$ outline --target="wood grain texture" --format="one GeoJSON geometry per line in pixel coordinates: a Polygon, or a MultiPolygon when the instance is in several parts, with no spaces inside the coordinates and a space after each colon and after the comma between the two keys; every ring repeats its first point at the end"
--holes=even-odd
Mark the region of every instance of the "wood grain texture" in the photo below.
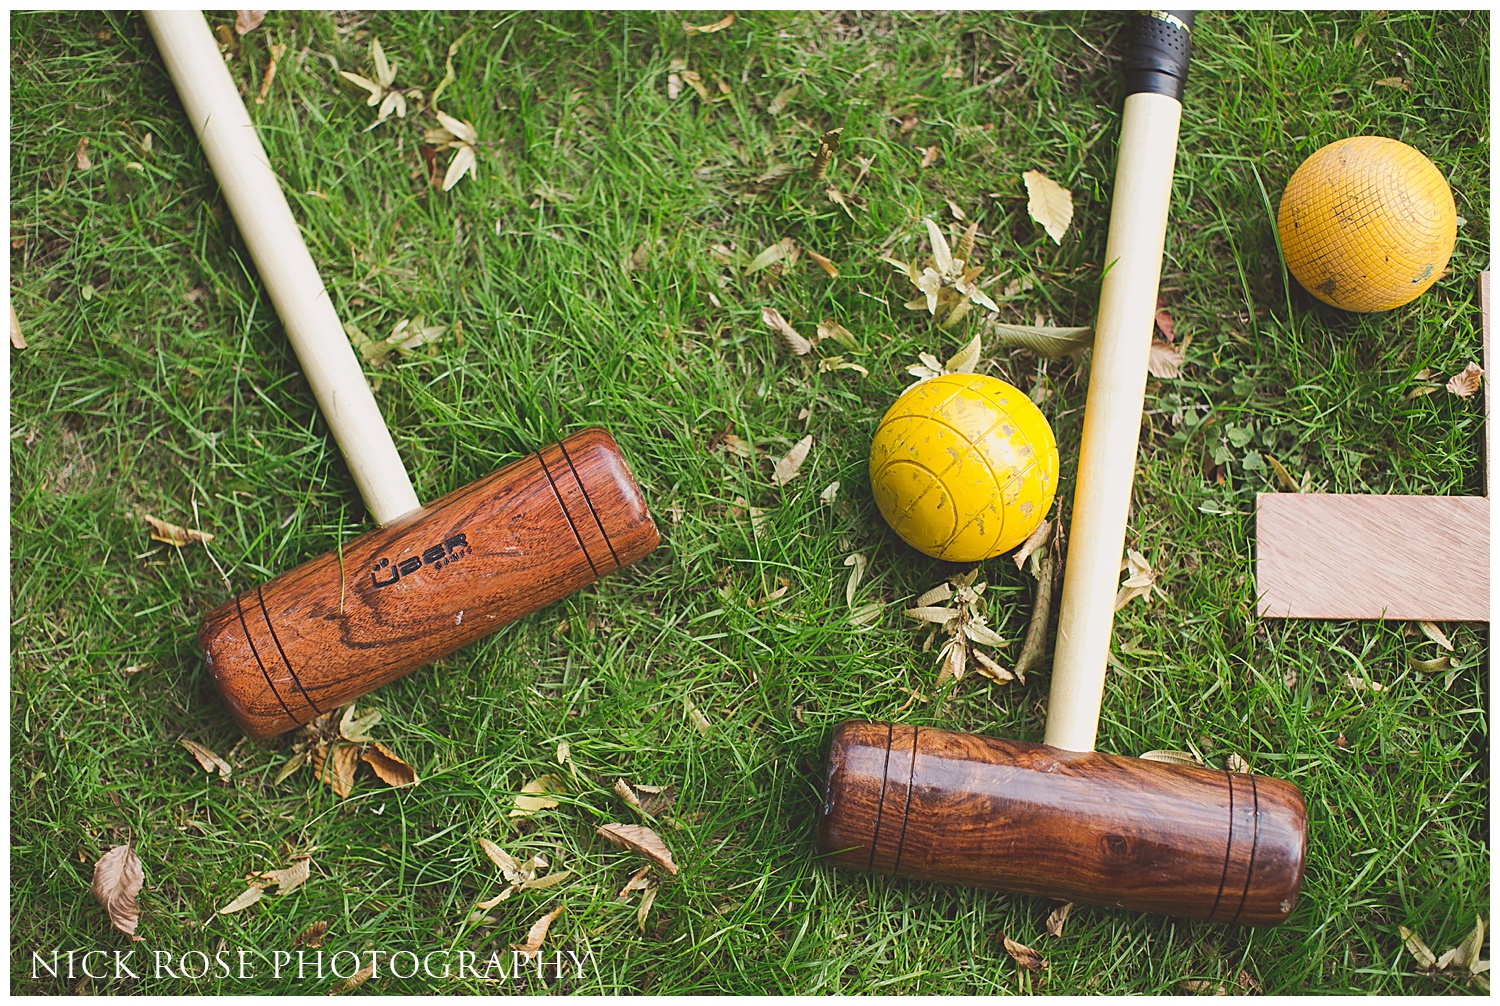
{"type": "Polygon", "coordinates": [[[246,732],[259,738],[279,734],[429,663],[650,553],[659,543],[658,531],[615,443],[605,431],[596,428],[580,432],[447,495],[431,505],[246,592],[209,613],[200,630],[199,645],[225,701],[246,732]]]}
{"type": "Polygon", "coordinates": [[[819,848],[833,864],[852,869],[1242,925],[1273,926],[1288,917],[1301,889],[1306,853],[1306,812],[1299,789],[1283,780],[1021,743],[908,725],[852,722],[838,727],[832,742],[818,832],[819,848]]]}
{"type": "Polygon", "coordinates": [[[1392,619],[1487,621],[1489,617],[1489,499],[1482,497],[1445,497],[1272,493],[1258,495],[1256,513],[1256,573],[1259,614],[1273,618],[1392,619]]]}

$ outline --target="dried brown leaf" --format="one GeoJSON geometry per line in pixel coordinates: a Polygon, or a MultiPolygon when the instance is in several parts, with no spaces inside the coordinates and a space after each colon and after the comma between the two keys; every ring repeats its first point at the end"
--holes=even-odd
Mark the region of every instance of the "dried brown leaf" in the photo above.
{"type": "Polygon", "coordinates": [[[303,947],[314,949],[321,947],[329,925],[327,921],[320,920],[310,925],[294,938],[293,948],[303,947]]]}
{"type": "Polygon", "coordinates": [[[1074,904],[1073,902],[1067,902],[1056,909],[1049,915],[1046,921],[1046,928],[1049,935],[1053,937],[1061,937],[1065,923],[1074,904]]]}
{"type": "Polygon", "coordinates": [[[637,913],[638,926],[640,931],[644,933],[646,921],[660,886],[652,880],[646,885],[637,913]]]}
{"type": "Polygon", "coordinates": [[[1377,86],[1382,86],[1400,90],[1410,93],[1412,90],[1411,85],[1403,78],[1399,76],[1395,76],[1380,79],[1375,82],[1377,86]]]}
{"type": "Polygon", "coordinates": [[[1167,343],[1174,342],[1174,332],[1175,322],[1172,313],[1165,308],[1159,306],[1155,316],[1155,325],[1167,343]]]}
{"type": "Polygon", "coordinates": [[[531,926],[524,943],[520,944],[512,944],[512,949],[519,951],[526,955],[528,960],[539,951],[547,935],[549,928],[556,919],[565,909],[565,904],[560,904],[551,911],[542,916],[531,926]]]}
{"type": "Polygon", "coordinates": [[[920,169],[926,169],[934,165],[939,159],[941,155],[940,149],[936,144],[922,149],[922,156],[919,166],[920,169]]]}
{"type": "Polygon", "coordinates": [[[1009,955],[1017,964],[1026,969],[1035,972],[1040,972],[1047,968],[1048,964],[1037,951],[1013,940],[1006,935],[1001,934],[1004,948],[1009,955]]]}
{"type": "Polygon", "coordinates": [[[819,341],[832,340],[852,352],[861,352],[862,348],[852,333],[839,323],[835,322],[826,322],[818,324],[817,331],[819,341]]]}
{"type": "Polygon", "coordinates": [[[648,876],[653,867],[650,863],[639,869],[627,882],[618,894],[617,901],[626,901],[631,893],[637,890],[644,890],[650,883],[648,876]]]}
{"type": "Polygon", "coordinates": [[[1059,245],[1073,218],[1073,203],[1070,191],[1039,171],[1032,170],[1022,174],[1029,195],[1028,212],[1031,217],[1041,224],[1049,236],[1059,245]]]}
{"type": "Polygon", "coordinates": [[[1469,398],[1478,391],[1481,385],[1481,377],[1485,371],[1473,362],[1469,362],[1463,371],[1453,375],[1447,383],[1446,387],[1449,392],[1461,398],[1469,398]]]}
{"type": "Polygon", "coordinates": [[[806,251],[811,260],[827,273],[831,277],[836,279],[839,275],[839,271],[836,265],[828,258],[809,248],[806,251]]]}
{"type": "Polygon", "coordinates": [[[732,25],[736,19],[736,13],[730,13],[720,20],[711,24],[696,26],[684,22],[683,26],[685,34],[690,35],[715,33],[732,25]]]}
{"type": "Polygon", "coordinates": [[[800,84],[795,84],[780,91],[773,99],[767,110],[772,115],[779,115],[785,110],[787,103],[797,92],[800,88],[800,84]]]}
{"type": "Polygon", "coordinates": [[[236,10],[235,31],[237,35],[243,36],[260,26],[268,11],[264,10],[236,10]]]}
{"type": "Polygon", "coordinates": [[[976,648],[972,650],[976,671],[985,677],[999,684],[1007,684],[1013,681],[1016,677],[1013,673],[997,663],[980,649],[976,648]]]}
{"type": "Polygon", "coordinates": [[[1407,949],[1412,955],[1419,967],[1425,968],[1433,968],[1437,962],[1437,958],[1420,936],[1404,925],[1397,927],[1407,949]]]}
{"type": "Polygon", "coordinates": [[[814,158],[812,169],[812,180],[820,180],[825,176],[830,160],[840,147],[840,138],[844,127],[838,127],[827,131],[820,137],[819,149],[814,158]]]}
{"type": "Polygon", "coordinates": [[[380,711],[367,709],[364,715],[360,717],[356,706],[352,704],[345,709],[338,726],[338,733],[343,739],[356,743],[367,743],[373,741],[367,732],[383,718],[380,711]]]}
{"type": "Polygon", "coordinates": [[[775,307],[761,307],[760,318],[775,335],[782,346],[799,357],[803,357],[813,350],[813,344],[787,322],[775,307]]]}
{"type": "Polygon", "coordinates": [[[231,776],[232,769],[227,761],[207,747],[187,738],[179,738],[179,742],[191,753],[205,771],[211,773],[217,770],[221,778],[228,780],[231,776]]]}
{"type": "Polygon", "coordinates": [[[28,347],[23,337],[18,319],[13,303],[10,306],[10,340],[14,349],[23,350],[28,347]]]}
{"type": "Polygon", "coordinates": [[[273,785],[278,785],[302,767],[311,761],[312,753],[310,749],[294,750],[294,753],[283,766],[273,781],[273,785]]]}
{"type": "Polygon", "coordinates": [[[313,756],[313,766],[315,775],[318,780],[330,786],[339,798],[347,798],[351,792],[358,761],[358,750],[353,744],[337,743],[326,754],[320,746],[313,756]]]}
{"type": "Polygon", "coordinates": [[[558,807],[558,802],[543,794],[566,792],[565,780],[560,776],[548,774],[532,780],[523,786],[520,794],[515,797],[515,808],[511,810],[509,816],[513,818],[530,816],[538,811],[558,807]]]}
{"type": "Polygon", "coordinates": [[[266,872],[259,875],[261,886],[278,886],[278,895],[289,894],[310,879],[311,859],[307,855],[295,858],[291,866],[266,872]]]}
{"type": "Polygon", "coordinates": [[[945,365],[945,369],[948,373],[961,374],[973,373],[980,359],[982,347],[982,336],[977,333],[971,341],[951,356],[945,365]]]}
{"type": "Polygon", "coordinates": [[[1453,644],[1442,630],[1433,621],[1421,620],[1418,624],[1422,633],[1442,648],[1451,652],[1455,649],[1453,644]]]}
{"type": "Polygon", "coordinates": [[[360,986],[373,975],[376,964],[372,956],[371,962],[349,977],[343,982],[332,987],[327,995],[338,995],[352,990],[360,986]]]}
{"type": "Polygon", "coordinates": [[[1185,979],[1177,983],[1178,987],[1185,992],[1197,995],[1205,994],[1218,995],[1229,995],[1227,988],[1223,983],[1200,979],[1185,979]]]}
{"type": "Polygon", "coordinates": [[[673,862],[672,855],[658,835],[650,829],[642,826],[612,823],[596,827],[596,832],[602,837],[613,843],[641,853],[674,876],[678,873],[678,866],[673,862]]]}
{"type": "Polygon", "coordinates": [[[134,940],[144,939],[135,935],[139,919],[137,897],[143,885],[144,873],[141,861],[129,844],[112,847],[95,865],[90,893],[105,909],[114,927],[134,940]]]}
{"type": "Polygon", "coordinates": [[[192,542],[210,542],[214,540],[214,535],[194,529],[186,529],[162,520],[148,514],[142,514],[140,518],[152,526],[151,539],[167,543],[179,547],[192,542]]]}
{"type": "Polygon", "coordinates": [[[361,757],[372,769],[379,778],[388,785],[399,788],[416,784],[419,780],[413,769],[399,757],[377,741],[362,752],[361,757]]]}
{"type": "Polygon", "coordinates": [[[77,169],[81,171],[88,170],[93,166],[87,152],[90,141],[87,137],[80,137],[77,142],[75,150],[75,161],[77,169]]]}
{"type": "Polygon", "coordinates": [[[1025,562],[1036,549],[1046,544],[1050,540],[1052,532],[1052,520],[1043,520],[1016,552],[1013,557],[1018,569],[1022,568],[1025,562]]]}
{"type": "Polygon", "coordinates": [[[255,904],[263,898],[265,892],[263,885],[251,885],[239,895],[226,905],[218,910],[218,914],[230,914],[238,912],[255,904]]]}
{"type": "Polygon", "coordinates": [[[1195,755],[1189,752],[1173,750],[1159,750],[1147,751],[1138,757],[1143,760],[1172,764],[1195,766],[1202,766],[1204,762],[1195,755]]]}
{"type": "Polygon", "coordinates": [[[767,247],[752,259],[745,269],[746,275],[752,274],[793,256],[796,246],[794,241],[789,237],[784,237],[767,247]]]}
{"type": "Polygon", "coordinates": [[[561,883],[572,876],[572,870],[563,870],[543,877],[530,878],[519,886],[521,890],[531,890],[546,889],[561,883]]]}
{"type": "Polygon", "coordinates": [[[1151,375],[1163,379],[1175,379],[1179,377],[1184,360],[1182,349],[1161,339],[1153,338],[1150,347],[1148,361],[1148,370],[1151,375]]]}
{"type": "Polygon", "coordinates": [[[813,442],[812,434],[801,439],[781,458],[776,461],[771,479],[776,486],[784,486],[797,477],[801,467],[808,455],[813,442]]]}
{"type": "Polygon", "coordinates": [[[1263,458],[1270,464],[1278,482],[1286,492],[1299,492],[1298,484],[1291,474],[1280,461],[1269,454],[1263,454],[1263,458]]]}
{"type": "Polygon", "coordinates": [[[1237,753],[1232,753],[1226,758],[1225,767],[1227,771],[1235,773],[1248,774],[1251,770],[1248,761],[1242,756],[1237,753]]]}
{"type": "Polygon", "coordinates": [[[1136,597],[1149,597],[1155,585],[1155,574],[1145,557],[1135,549],[1127,549],[1127,555],[1121,570],[1130,574],[1120,587],[1115,601],[1115,611],[1119,611],[1128,603],[1136,597]]]}

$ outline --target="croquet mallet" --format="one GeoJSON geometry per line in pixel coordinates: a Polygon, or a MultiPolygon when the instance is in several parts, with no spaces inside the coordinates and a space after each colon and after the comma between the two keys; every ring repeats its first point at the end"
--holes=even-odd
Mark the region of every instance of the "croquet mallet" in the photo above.
{"type": "Polygon", "coordinates": [[[1094,753],[1138,443],[1187,67],[1192,11],[1153,11],[1134,16],[1125,68],[1126,97],[1078,468],[1044,745],[1026,744],[903,724],[850,722],[839,726],[832,741],[818,832],[819,846],[833,864],[853,869],[980,886],[1057,899],[1247,925],[1277,925],[1289,915],[1301,888],[1306,850],[1304,802],[1295,784],[1248,774],[1094,753]]]}
{"type": "Polygon", "coordinates": [[[250,254],[300,360],[303,371],[372,517],[381,526],[230,600],[206,616],[199,634],[199,647],[230,710],[248,734],[265,738],[298,726],[545,606],[650,553],[659,543],[657,528],[616,444],[602,428],[585,429],[420,508],[415,492],[220,51],[200,11],[152,11],[144,15],[250,254]]]}

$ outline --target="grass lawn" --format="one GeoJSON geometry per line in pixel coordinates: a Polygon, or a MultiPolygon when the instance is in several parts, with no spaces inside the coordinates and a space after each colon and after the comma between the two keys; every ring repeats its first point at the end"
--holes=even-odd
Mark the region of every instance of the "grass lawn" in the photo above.
{"type": "MultiPolygon", "coordinates": [[[[925,218],[978,220],[980,261],[1007,323],[1091,324],[1101,271],[1119,124],[1120,14],[747,13],[719,32],[687,35],[678,13],[275,14],[238,43],[230,64],[343,320],[378,339],[409,318],[447,331],[368,374],[421,499],[433,499],[574,430],[600,423],[620,441],[664,534],[649,558],[369,696],[376,738],[413,765],[421,784],[396,791],[362,770],[346,799],[303,769],[277,783],[294,738],[246,741],[219,700],[194,643],[203,614],[235,593],[345,542],[369,523],[139,15],[80,13],[12,16],[11,295],[29,347],[11,353],[11,983],[15,992],[325,992],[338,978],[272,971],[272,955],[321,920],[325,951],[509,954],[539,915],[564,902],[544,950],[592,954],[581,976],[371,978],[360,992],[1169,993],[1189,988],[1406,994],[1476,991],[1460,976],[1424,974],[1401,944],[1405,924],[1442,954],[1489,914],[1488,653],[1484,627],[1451,623],[1453,673],[1422,673],[1410,664],[1442,652],[1413,623],[1261,621],[1254,606],[1254,493],[1276,487],[1266,454],[1322,492],[1480,494],[1484,397],[1410,393],[1481,358],[1476,276],[1489,263],[1489,16],[1483,13],[1203,14],[1195,35],[1163,285],[1187,359],[1179,379],[1150,381],[1128,543],[1149,558],[1164,592],[1118,613],[1099,749],[1187,749],[1298,783],[1308,803],[1310,856],[1301,902],[1283,927],[1260,931],[1079,906],[1053,939],[1045,899],[830,871],[812,847],[818,777],[831,728],[847,718],[892,719],[1039,742],[1049,675],[1000,688],[973,674],[944,691],[905,606],[959,568],[903,546],[876,513],[866,469],[871,434],[922,351],[946,358],[978,332],[980,310],[948,332],[902,304],[915,293],[881,258],[926,256],[925,218]],[[1271,213],[1292,170],[1323,143],[1368,132],[1423,150],[1450,180],[1462,222],[1449,273],[1410,306],[1371,316],[1329,310],[1283,282],[1271,213]],[[372,76],[372,37],[396,64],[396,84],[432,93],[457,45],[441,107],[478,130],[477,172],[443,193],[419,147],[437,120],[418,103],[383,124],[336,68],[372,76]],[[99,856],[128,841],[144,863],[136,978],[34,978],[32,953],[131,947],[87,892],[99,856]],[[679,865],[639,924],[640,894],[616,896],[644,860],[595,836],[599,823],[643,823],[611,790],[619,779],[676,789],[657,825],[679,865]],[[866,377],[787,354],[760,319],[773,306],[805,335],[829,319],[853,332],[866,377]],[[515,855],[542,853],[568,880],[470,913],[504,889],[479,837],[515,855]],[[1029,217],[1022,173],[1034,168],[1072,189],[1076,216],[1059,247],[1029,217]],[[149,954],[243,950],[255,979],[156,973],[149,954]],[[312,880],[233,914],[217,914],[257,874],[311,854],[312,880]],[[785,236],[838,264],[833,278],[810,260],[747,273],[752,257],[785,236]],[[520,787],[550,772],[568,777],[555,807],[511,818],[520,787]],[[209,550],[153,542],[141,513],[214,534],[209,550]],[[797,480],[774,488],[770,462],[808,433],[816,440],[797,480]],[[869,559],[853,605],[884,605],[871,625],[851,625],[845,558],[869,559]],[[822,133],[841,126],[843,144],[823,182],[807,170],[822,133]],[[197,740],[233,763],[229,780],[202,772],[178,739],[197,740]],[[1021,971],[1001,947],[1002,933],[1041,952],[1046,972],[1021,971]],[[286,46],[263,104],[255,102],[274,43],[286,46]],[[726,430],[756,449],[752,460],[716,446],[726,430]]],[[[980,368],[1035,394],[1057,433],[1067,514],[1089,362],[986,345],[980,368]]],[[[1035,582],[1004,557],[981,564],[993,622],[1017,654],[1035,582]]]]}

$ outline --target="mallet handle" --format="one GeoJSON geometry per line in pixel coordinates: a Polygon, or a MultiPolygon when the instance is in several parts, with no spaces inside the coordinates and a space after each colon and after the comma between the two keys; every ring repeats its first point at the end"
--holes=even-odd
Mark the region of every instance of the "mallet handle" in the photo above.
{"type": "MultiPolygon", "coordinates": [[[[1125,98],[1117,168],[1081,444],[1044,743],[1075,751],[1092,751],[1096,738],[1137,450],[1181,114],[1181,79],[1161,70],[1173,68],[1168,48],[1168,58],[1142,66],[1127,60],[1127,87],[1139,88],[1125,98]]],[[[1147,29],[1181,33],[1183,44],[1180,66],[1186,74],[1186,31],[1169,22],[1143,14],[1147,29]]],[[[1138,33],[1133,56],[1143,49],[1138,33]]]]}
{"type": "Polygon", "coordinates": [[[282,321],[318,403],[371,515],[382,526],[419,507],[419,502],[379,410],[257,134],[204,17],[197,11],[146,11],[145,18],[261,278],[282,321]]]}

